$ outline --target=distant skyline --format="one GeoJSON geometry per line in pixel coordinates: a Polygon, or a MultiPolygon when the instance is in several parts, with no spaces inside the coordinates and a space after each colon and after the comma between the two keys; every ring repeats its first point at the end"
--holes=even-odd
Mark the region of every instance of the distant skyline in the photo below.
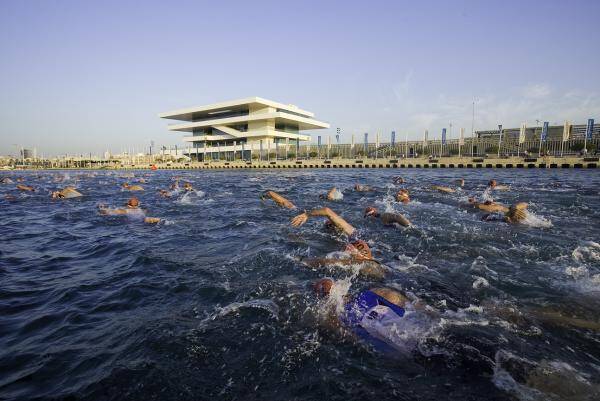
{"type": "Polygon", "coordinates": [[[565,120],[583,124],[590,118],[600,119],[600,30],[598,24],[600,1],[364,1],[308,1],[289,3],[279,1],[227,2],[181,1],[34,1],[2,0],[0,10],[0,155],[14,154],[17,147],[35,148],[43,155],[119,152],[126,149],[147,150],[152,140],[158,146],[183,145],[181,134],[167,131],[169,121],[158,118],[159,112],[252,96],[298,105],[331,124],[331,128],[310,134],[328,137],[340,126],[344,143],[368,131],[373,140],[378,131],[383,141],[395,129],[397,140],[421,138],[426,128],[431,138],[439,138],[442,128],[452,124],[454,138],[462,127],[471,131],[472,101],[476,101],[475,129],[519,126],[523,121],[535,126],[536,119],[560,125],[565,120]]]}

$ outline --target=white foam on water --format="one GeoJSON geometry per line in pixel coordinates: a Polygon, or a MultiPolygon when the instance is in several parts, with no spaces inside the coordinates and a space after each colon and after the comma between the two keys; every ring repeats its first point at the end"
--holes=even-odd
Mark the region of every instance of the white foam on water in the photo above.
{"type": "Polygon", "coordinates": [[[186,191],[181,198],[175,201],[175,202],[180,204],[183,205],[197,205],[200,200],[201,197],[202,199],[205,195],[206,194],[202,191],[198,190],[189,190],[191,191],[186,191]]]}
{"type": "Polygon", "coordinates": [[[230,304],[223,307],[218,307],[215,312],[210,316],[202,321],[202,323],[220,318],[230,314],[235,313],[244,308],[251,308],[264,310],[270,313],[271,316],[278,321],[280,308],[275,302],[270,299],[253,299],[243,302],[235,302],[230,304]]]}
{"type": "Polygon", "coordinates": [[[340,190],[336,188],[331,194],[331,200],[338,201],[339,201],[343,200],[344,196],[340,190]]]}
{"type": "Polygon", "coordinates": [[[405,272],[412,270],[423,270],[435,272],[436,274],[440,274],[434,270],[431,270],[427,265],[416,263],[417,256],[413,258],[402,254],[403,255],[398,255],[398,262],[394,261],[389,263],[389,267],[393,269],[398,271],[405,272]]]}
{"type": "Polygon", "coordinates": [[[355,269],[352,275],[340,280],[335,281],[335,282],[331,289],[329,296],[325,299],[323,308],[319,308],[319,311],[322,317],[327,318],[327,315],[333,310],[337,316],[341,316],[344,312],[346,303],[345,298],[354,280],[358,274],[358,269],[355,269]]]}
{"type": "Polygon", "coordinates": [[[600,262],[600,244],[596,242],[592,241],[584,241],[581,245],[576,247],[573,251],[571,256],[575,261],[584,263],[589,262],[600,262]]]}
{"type": "Polygon", "coordinates": [[[474,282],[472,284],[473,289],[477,289],[486,288],[490,286],[490,285],[487,279],[483,278],[484,277],[475,276],[476,278],[474,282]]]}
{"type": "Polygon", "coordinates": [[[520,221],[520,224],[523,224],[531,227],[542,228],[548,228],[553,227],[553,225],[551,221],[535,214],[529,211],[527,214],[526,218],[524,220],[520,221]]]}

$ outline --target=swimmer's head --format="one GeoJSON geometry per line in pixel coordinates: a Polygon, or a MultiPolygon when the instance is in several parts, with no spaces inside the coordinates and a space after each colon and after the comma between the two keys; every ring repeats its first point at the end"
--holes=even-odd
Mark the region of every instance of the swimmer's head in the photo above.
{"type": "Polygon", "coordinates": [[[409,302],[408,298],[399,292],[395,290],[387,288],[375,288],[370,290],[372,292],[384,298],[391,303],[403,307],[408,302],[409,302]]]}
{"type": "Polygon", "coordinates": [[[463,187],[465,182],[465,180],[461,178],[462,179],[458,179],[457,182],[460,187],[463,187]]]}
{"type": "Polygon", "coordinates": [[[487,200],[483,203],[486,205],[491,205],[494,203],[490,200],[487,200]]]}
{"type": "Polygon", "coordinates": [[[468,202],[472,204],[476,202],[474,197],[469,197],[468,200],[468,202]]]}
{"type": "Polygon", "coordinates": [[[488,187],[493,188],[497,186],[497,181],[492,179],[488,183],[488,187]]]}
{"type": "Polygon", "coordinates": [[[345,250],[354,256],[355,258],[365,260],[373,260],[372,254],[370,248],[366,242],[362,240],[357,240],[347,245],[345,250]]]}
{"type": "Polygon", "coordinates": [[[406,203],[410,202],[410,199],[408,190],[404,189],[400,189],[396,195],[396,200],[400,202],[406,203]]]}
{"type": "Polygon", "coordinates": [[[334,284],[333,280],[329,278],[325,278],[319,280],[314,283],[313,284],[313,288],[316,293],[321,297],[325,297],[329,295],[334,284]]]}
{"type": "Polygon", "coordinates": [[[524,202],[520,202],[511,206],[505,216],[512,222],[519,222],[527,218],[527,210],[528,204],[524,202]]]}
{"type": "Polygon", "coordinates": [[[365,218],[370,216],[374,216],[377,215],[378,210],[374,207],[367,207],[364,212],[364,216],[365,218]]]}
{"type": "Polygon", "coordinates": [[[131,208],[135,208],[139,207],[140,202],[139,201],[136,197],[133,197],[129,199],[127,203],[127,207],[131,208]]]}

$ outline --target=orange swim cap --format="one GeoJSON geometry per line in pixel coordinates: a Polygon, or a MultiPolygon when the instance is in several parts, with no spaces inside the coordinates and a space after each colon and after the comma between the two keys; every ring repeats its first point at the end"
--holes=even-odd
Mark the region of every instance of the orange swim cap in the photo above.
{"type": "Polygon", "coordinates": [[[323,297],[328,296],[334,283],[332,279],[328,278],[324,278],[326,279],[321,279],[313,283],[313,288],[316,293],[320,296],[323,297]]]}
{"type": "Polygon", "coordinates": [[[127,203],[127,206],[131,208],[136,208],[138,207],[140,203],[138,199],[135,197],[133,197],[129,199],[127,203]]]}
{"type": "Polygon", "coordinates": [[[357,259],[368,260],[372,260],[372,254],[370,249],[368,245],[365,241],[361,240],[356,241],[351,243],[346,246],[346,251],[354,255],[357,259]]]}

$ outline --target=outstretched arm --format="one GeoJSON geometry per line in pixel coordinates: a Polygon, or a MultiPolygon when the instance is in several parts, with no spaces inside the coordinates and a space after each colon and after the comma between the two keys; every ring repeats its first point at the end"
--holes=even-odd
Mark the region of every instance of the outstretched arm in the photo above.
{"type": "Polygon", "coordinates": [[[354,233],[355,229],[341,217],[326,206],[325,208],[315,209],[311,211],[302,213],[294,218],[291,223],[294,227],[298,227],[302,225],[307,221],[309,217],[315,217],[320,216],[328,218],[331,223],[348,235],[352,235],[354,233]]]}
{"type": "Polygon", "coordinates": [[[261,199],[269,198],[271,199],[280,206],[286,208],[291,209],[295,208],[295,205],[291,202],[282,196],[275,192],[270,190],[267,191],[261,195],[261,199]]]}

